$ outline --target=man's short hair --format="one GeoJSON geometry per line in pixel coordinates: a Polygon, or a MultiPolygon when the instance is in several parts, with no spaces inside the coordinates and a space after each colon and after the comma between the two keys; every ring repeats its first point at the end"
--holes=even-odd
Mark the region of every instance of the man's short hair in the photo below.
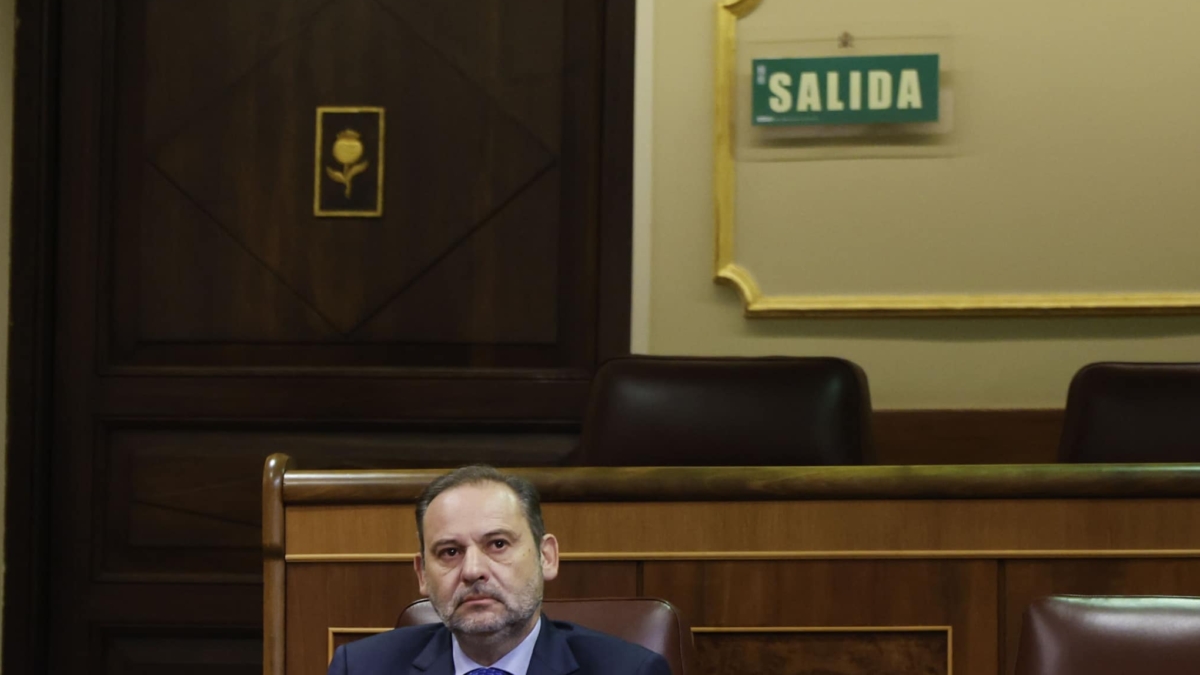
{"type": "Polygon", "coordinates": [[[474,485],[491,482],[505,485],[517,496],[534,539],[535,548],[540,552],[540,544],[545,534],[545,529],[540,504],[540,496],[535,486],[528,480],[517,476],[505,474],[488,465],[473,465],[458,469],[435,479],[423,491],[416,502],[416,522],[422,554],[425,548],[423,519],[428,508],[434,499],[446,491],[464,485],[474,485]]]}

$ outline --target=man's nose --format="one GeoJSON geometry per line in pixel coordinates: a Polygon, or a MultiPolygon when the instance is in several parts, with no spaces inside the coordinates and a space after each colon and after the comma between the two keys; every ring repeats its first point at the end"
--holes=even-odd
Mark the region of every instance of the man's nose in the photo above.
{"type": "Polygon", "coordinates": [[[463,573],[468,583],[473,583],[479,580],[487,577],[487,572],[486,557],[477,547],[471,546],[464,550],[463,573]]]}

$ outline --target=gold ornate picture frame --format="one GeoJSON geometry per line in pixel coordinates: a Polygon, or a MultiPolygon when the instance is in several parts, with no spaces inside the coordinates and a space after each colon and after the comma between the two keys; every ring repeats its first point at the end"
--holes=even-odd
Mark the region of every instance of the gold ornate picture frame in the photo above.
{"type": "Polygon", "coordinates": [[[1200,292],[1160,292],[1006,293],[922,294],[771,295],[763,291],[752,272],[737,261],[735,239],[737,161],[735,156],[738,32],[738,22],[759,8],[764,0],[717,0],[715,67],[714,189],[715,229],[715,282],[731,285],[739,293],[746,316],[751,318],[817,316],[1048,315],[1187,314],[1200,312],[1200,292]]]}

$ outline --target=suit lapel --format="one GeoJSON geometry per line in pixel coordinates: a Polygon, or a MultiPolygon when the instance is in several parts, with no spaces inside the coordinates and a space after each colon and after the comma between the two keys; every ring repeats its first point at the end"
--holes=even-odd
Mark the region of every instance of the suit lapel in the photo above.
{"type": "Polygon", "coordinates": [[[543,614],[541,629],[536,642],[527,675],[567,675],[580,669],[574,657],[567,642],[566,636],[543,614]]]}
{"type": "Polygon", "coordinates": [[[454,670],[450,631],[444,627],[435,632],[422,651],[413,661],[411,667],[408,671],[409,675],[454,675],[454,670]]]}

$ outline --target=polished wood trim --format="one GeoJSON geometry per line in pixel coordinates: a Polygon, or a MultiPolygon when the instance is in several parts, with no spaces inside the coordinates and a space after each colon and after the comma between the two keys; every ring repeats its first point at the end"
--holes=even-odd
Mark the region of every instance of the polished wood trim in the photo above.
{"type": "Polygon", "coordinates": [[[411,563],[415,558],[415,554],[366,553],[368,554],[289,554],[285,556],[286,563],[340,563],[344,562],[365,563],[391,562],[404,563],[411,563]]]}
{"type": "Polygon", "coordinates": [[[604,72],[617,75],[605,77],[603,82],[602,143],[600,153],[598,308],[599,319],[596,347],[595,366],[611,358],[628,354],[630,347],[631,297],[632,290],[634,83],[637,0],[607,0],[604,4],[604,72]]]}
{"type": "MultiPolygon", "coordinates": [[[[560,553],[560,560],[571,562],[656,561],[824,560],[831,559],[878,560],[901,559],[1040,559],[1044,558],[1065,559],[1118,558],[1200,558],[1200,549],[1084,549],[1070,550],[1048,549],[1013,550],[875,550],[853,551],[844,550],[810,551],[795,550],[781,551],[686,551],[682,552],[646,551],[580,553],[560,553]]],[[[285,556],[286,563],[373,563],[384,562],[411,563],[416,554],[364,553],[343,554],[289,554],[285,556]]]]}
{"type": "Polygon", "coordinates": [[[328,627],[327,640],[328,650],[327,663],[331,663],[335,649],[334,640],[336,634],[362,634],[371,635],[385,632],[395,629],[392,627],[328,627]]]}
{"type": "MultiPolygon", "coordinates": [[[[566,552],[575,555],[629,553],[706,553],[798,551],[987,552],[988,558],[1005,551],[1085,551],[1108,550],[1141,551],[1192,551],[1200,548],[1200,499],[1013,499],[991,500],[961,499],[957,500],[869,500],[588,503],[544,503],[543,514],[547,530],[557,534],[566,552]]],[[[419,549],[411,504],[291,505],[287,506],[287,554],[411,554],[419,549]]]]}
{"type": "Polygon", "coordinates": [[[3,30],[15,32],[13,96],[2,104],[12,106],[12,167],[20,167],[12,172],[7,404],[7,481],[5,517],[3,639],[2,671],[10,675],[32,675],[49,671],[51,535],[51,450],[53,446],[52,410],[54,325],[53,317],[58,191],[58,135],[59,31],[60,3],[46,0],[19,0],[15,7],[15,24],[3,30]]]}
{"type": "Polygon", "coordinates": [[[277,454],[270,455],[265,462],[262,489],[262,538],[264,562],[263,643],[263,675],[285,675],[286,600],[285,525],[285,515],[282,497],[283,480],[291,461],[287,455],[277,454]]]}
{"type": "MultiPolygon", "coordinates": [[[[1129,498],[1184,498],[1200,496],[1200,465],[1157,465],[1153,464],[1077,465],[1012,465],[793,467],[524,468],[511,471],[534,481],[546,502],[647,502],[692,501],[940,499],[1129,498]]],[[[284,476],[283,497],[286,504],[357,504],[414,502],[422,489],[445,470],[394,470],[390,471],[290,471],[284,476]]]]}

